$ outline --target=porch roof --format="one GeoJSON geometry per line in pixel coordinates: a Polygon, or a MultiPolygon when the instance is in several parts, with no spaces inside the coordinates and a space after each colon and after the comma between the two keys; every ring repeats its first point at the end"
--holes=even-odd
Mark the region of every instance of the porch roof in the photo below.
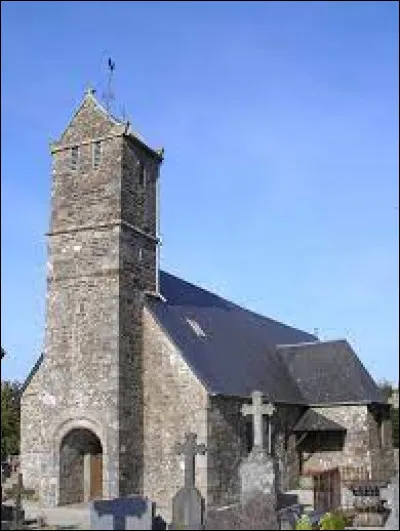
{"type": "Polygon", "coordinates": [[[329,431],[346,431],[346,428],[313,409],[308,409],[299,420],[293,429],[294,432],[329,431]]]}

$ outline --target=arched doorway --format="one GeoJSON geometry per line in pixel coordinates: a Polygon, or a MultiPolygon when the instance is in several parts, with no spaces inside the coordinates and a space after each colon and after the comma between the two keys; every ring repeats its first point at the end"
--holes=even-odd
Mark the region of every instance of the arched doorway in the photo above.
{"type": "Polygon", "coordinates": [[[102,497],[103,470],[102,455],[102,446],[98,437],[91,431],[85,428],[76,428],[68,432],[62,440],[60,448],[60,490],[59,505],[63,505],[82,502],[102,497]]]}

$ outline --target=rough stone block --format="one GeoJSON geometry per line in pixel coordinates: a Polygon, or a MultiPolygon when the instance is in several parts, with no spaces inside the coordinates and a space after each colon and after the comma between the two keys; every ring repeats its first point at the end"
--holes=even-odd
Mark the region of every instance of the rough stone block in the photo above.
{"type": "Polygon", "coordinates": [[[254,492],[261,492],[265,494],[271,494],[275,495],[276,491],[275,472],[275,467],[273,459],[262,449],[254,448],[250,453],[246,460],[241,464],[239,470],[241,481],[241,497],[242,501],[246,501],[254,496],[254,492]]]}
{"type": "Polygon", "coordinates": [[[279,525],[275,502],[275,495],[267,495],[260,492],[254,494],[253,497],[245,502],[242,502],[225,507],[213,509],[209,510],[206,518],[205,529],[216,530],[248,530],[279,530],[279,525]]]}

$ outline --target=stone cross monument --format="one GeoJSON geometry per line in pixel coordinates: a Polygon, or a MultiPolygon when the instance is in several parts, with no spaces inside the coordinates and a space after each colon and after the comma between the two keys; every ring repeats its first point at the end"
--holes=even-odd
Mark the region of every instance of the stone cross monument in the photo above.
{"type": "Polygon", "coordinates": [[[206,452],[206,448],[204,444],[197,444],[197,435],[194,433],[185,433],[185,442],[176,444],[176,450],[177,454],[184,454],[185,462],[184,467],[185,467],[184,471],[185,475],[184,480],[184,487],[189,488],[195,487],[195,458],[196,454],[204,455],[206,452]]]}
{"type": "Polygon", "coordinates": [[[177,443],[175,449],[177,454],[184,454],[185,461],[184,480],[184,486],[177,492],[172,501],[172,524],[169,529],[188,529],[192,530],[203,529],[204,509],[204,500],[201,494],[195,485],[195,459],[198,454],[203,455],[207,452],[204,444],[197,444],[197,435],[194,433],[185,433],[185,443],[177,443]]]}
{"type": "Polygon", "coordinates": [[[260,494],[270,496],[270,502],[273,506],[276,494],[275,467],[272,457],[271,422],[271,417],[276,409],[272,404],[263,404],[263,397],[260,391],[256,390],[252,392],[252,405],[242,405],[241,411],[242,415],[252,415],[253,419],[254,444],[250,454],[243,461],[240,466],[241,490],[241,497],[243,503],[260,494]],[[263,416],[267,414],[269,421],[269,431],[268,452],[265,451],[263,437],[263,416]]]}
{"type": "Polygon", "coordinates": [[[262,398],[262,394],[259,390],[252,393],[252,404],[250,405],[244,404],[241,411],[243,415],[253,415],[253,448],[264,448],[263,439],[263,415],[267,415],[269,420],[268,431],[268,454],[271,454],[272,450],[271,436],[272,428],[271,417],[276,409],[271,403],[263,404],[262,398]]]}

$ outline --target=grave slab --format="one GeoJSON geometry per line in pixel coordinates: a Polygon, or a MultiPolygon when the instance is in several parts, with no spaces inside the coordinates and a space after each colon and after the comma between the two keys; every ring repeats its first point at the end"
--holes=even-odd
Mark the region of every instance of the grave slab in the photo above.
{"type": "Polygon", "coordinates": [[[153,520],[155,516],[155,504],[147,498],[135,496],[119,498],[108,500],[97,500],[90,502],[89,506],[90,510],[90,529],[95,530],[151,530],[153,525],[153,520]]]}

